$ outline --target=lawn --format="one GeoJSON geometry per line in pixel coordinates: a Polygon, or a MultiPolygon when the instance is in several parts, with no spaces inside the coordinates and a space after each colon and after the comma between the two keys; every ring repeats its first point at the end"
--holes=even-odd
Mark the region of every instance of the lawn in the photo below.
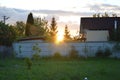
{"type": "Polygon", "coordinates": [[[53,60],[49,59],[47,60],[43,59],[39,61],[33,61],[33,64],[31,70],[27,70],[27,67],[24,60],[22,59],[7,59],[3,61],[0,61],[0,80],[84,80],[84,77],[87,77],[88,79],[89,80],[120,80],[120,60],[116,59],[99,59],[91,58],[93,59],[82,60],[84,59],[76,60],[53,60]]]}

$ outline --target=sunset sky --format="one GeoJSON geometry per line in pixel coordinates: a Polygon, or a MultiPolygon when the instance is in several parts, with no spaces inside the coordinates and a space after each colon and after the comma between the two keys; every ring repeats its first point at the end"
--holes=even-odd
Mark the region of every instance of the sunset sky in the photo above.
{"type": "Polygon", "coordinates": [[[46,18],[49,22],[53,16],[55,17],[58,23],[58,25],[59,33],[63,34],[64,29],[65,25],[68,25],[68,27],[72,35],[78,34],[79,30],[80,20],[81,17],[89,17],[93,15],[91,14],[98,13],[102,13],[107,12],[111,14],[112,13],[117,13],[118,17],[119,16],[120,8],[120,0],[1,0],[0,3],[0,20],[2,20],[2,16],[5,15],[10,17],[11,18],[7,21],[10,23],[12,23],[18,20],[21,20],[26,21],[26,18],[29,12],[33,12],[33,15],[39,17],[46,17],[46,18]]]}

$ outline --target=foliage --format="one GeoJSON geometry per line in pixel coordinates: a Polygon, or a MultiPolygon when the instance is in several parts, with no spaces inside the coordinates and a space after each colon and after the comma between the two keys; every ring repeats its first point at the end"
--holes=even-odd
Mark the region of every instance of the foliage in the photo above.
{"type": "Polygon", "coordinates": [[[62,58],[62,57],[61,53],[57,52],[55,52],[53,56],[53,58],[58,59],[62,58]]]}
{"type": "Polygon", "coordinates": [[[16,32],[17,37],[20,38],[25,36],[25,23],[21,21],[17,21],[15,27],[14,25],[14,29],[16,32]]]}
{"type": "Polygon", "coordinates": [[[99,17],[97,18],[102,17],[111,17],[109,16],[113,17],[117,17],[117,13],[116,15],[115,13],[111,15],[106,12],[103,14],[100,13],[94,14],[93,15],[94,18],[99,17]]]}
{"type": "Polygon", "coordinates": [[[35,34],[35,36],[38,36],[43,37],[48,40],[49,35],[48,22],[45,18],[41,19],[43,18],[34,18],[34,27],[36,27],[35,34]]]}
{"type": "Polygon", "coordinates": [[[112,53],[109,48],[106,48],[104,52],[104,57],[109,57],[112,53]]]}
{"type": "Polygon", "coordinates": [[[25,35],[28,36],[34,36],[41,37],[47,40],[49,40],[50,36],[48,26],[48,21],[44,18],[33,18],[32,14],[31,12],[28,16],[27,23],[26,24],[25,35]]]}
{"type": "Polygon", "coordinates": [[[96,57],[109,57],[112,53],[109,48],[106,48],[104,51],[100,49],[98,49],[98,51],[96,53],[96,57]]]}
{"type": "Polygon", "coordinates": [[[26,57],[25,59],[26,65],[28,70],[31,70],[32,64],[32,62],[30,58],[26,57]]]}
{"type": "Polygon", "coordinates": [[[36,61],[38,61],[40,59],[40,55],[36,53],[32,55],[32,59],[36,61]]]}
{"type": "Polygon", "coordinates": [[[10,26],[1,22],[0,23],[0,44],[2,45],[11,46],[13,41],[15,41],[16,38],[16,34],[14,29],[13,26],[10,26]]]}
{"type": "Polygon", "coordinates": [[[39,55],[41,51],[41,48],[40,50],[39,46],[37,42],[33,47],[32,50],[35,52],[32,57],[34,61],[35,60],[39,60],[40,59],[40,55],[39,55]]]}
{"type": "Polygon", "coordinates": [[[57,37],[57,31],[58,33],[57,28],[57,24],[55,18],[53,16],[51,23],[50,29],[50,33],[51,41],[55,42],[55,41],[57,37]]]}
{"type": "Polygon", "coordinates": [[[73,45],[72,47],[71,45],[71,49],[69,53],[69,57],[74,59],[79,57],[78,52],[73,45]]]}
{"type": "Polygon", "coordinates": [[[103,51],[104,50],[98,49],[95,55],[97,56],[95,57],[103,57],[104,54],[103,51]]]}
{"type": "Polygon", "coordinates": [[[64,40],[67,41],[71,40],[70,33],[69,32],[67,24],[65,27],[64,34],[64,40]]]}
{"type": "Polygon", "coordinates": [[[35,51],[35,53],[40,53],[41,52],[41,48],[40,50],[39,46],[37,42],[33,47],[33,51],[35,51]]]}
{"type": "Polygon", "coordinates": [[[30,30],[34,23],[34,21],[32,13],[29,13],[28,16],[26,24],[25,35],[27,36],[31,36],[32,34],[31,35],[31,30],[30,30]]]}

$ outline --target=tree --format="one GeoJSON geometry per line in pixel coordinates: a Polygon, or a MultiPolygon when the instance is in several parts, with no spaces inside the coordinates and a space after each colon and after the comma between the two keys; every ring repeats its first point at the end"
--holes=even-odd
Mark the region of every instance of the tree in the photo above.
{"type": "Polygon", "coordinates": [[[100,17],[100,13],[99,14],[98,12],[97,17],[100,17]]]}
{"type": "Polygon", "coordinates": [[[109,14],[105,12],[102,16],[103,17],[109,17],[109,14]]]}
{"type": "Polygon", "coordinates": [[[31,33],[30,28],[33,26],[34,22],[33,16],[31,12],[30,14],[29,12],[27,20],[26,25],[25,35],[27,36],[31,36],[31,33]]]}
{"type": "Polygon", "coordinates": [[[94,19],[96,16],[97,18],[97,14],[93,14],[94,19]]]}
{"type": "Polygon", "coordinates": [[[25,23],[21,21],[17,21],[15,27],[16,35],[19,37],[23,37],[25,34],[25,23]]]}
{"type": "Polygon", "coordinates": [[[47,38],[49,33],[48,25],[48,21],[44,18],[43,19],[41,18],[34,18],[34,26],[36,27],[36,31],[34,32],[36,32],[36,36],[40,36],[41,37],[47,38]]]}
{"type": "Polygon", "coordinates": [[[113,13],[115,14],[112,14],[113,17],[117,17],[117,14],[113,13]]]}
{"type": "Polygon", "coordinates": [[[57,37],[57,31],[58,33],[57,28],[57,24],[55,18],[53,17],[51,22],[50,31],[50,36],[52,41],[55,41],[57,37]]]}
{"type": "Polygon", "coordinates": [[[16,36],[16,34],[13,26],[8,26],[10,25],[5,24],[2,22],[0,22],[0,45],[11,46],[13,41],[15,40],[16,36]]]}
{"type": "Polygon", "coordinates": [[[67,24],[65,27],[64,36],[64,40],[67,41],[71,39],[70,35],[67,24]]]}
{"type": "Polygon", "coordinates": [[[94,18],[99,17],[117,17],[117,13],[116,15],[115,13],[110,16],[110,13],[109,15],[106,11],[104,14],[96,13],[98,14],[93,14],[93,15],[94,18]]]}

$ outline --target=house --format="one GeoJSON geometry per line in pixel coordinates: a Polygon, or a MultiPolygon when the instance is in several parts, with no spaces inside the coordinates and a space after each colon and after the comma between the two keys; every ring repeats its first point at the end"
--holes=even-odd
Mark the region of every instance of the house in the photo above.
{"type": "Polygon", "coordinates": [[[117,30],[120,26],[120,17],[94,17],[96,18],[92,17],[83,17],[81,18],[80,27],[80,34],[83,34],[86,39],[86,41],[108,41],[109,39],[112,35],[114,30],[117,30]]]}

